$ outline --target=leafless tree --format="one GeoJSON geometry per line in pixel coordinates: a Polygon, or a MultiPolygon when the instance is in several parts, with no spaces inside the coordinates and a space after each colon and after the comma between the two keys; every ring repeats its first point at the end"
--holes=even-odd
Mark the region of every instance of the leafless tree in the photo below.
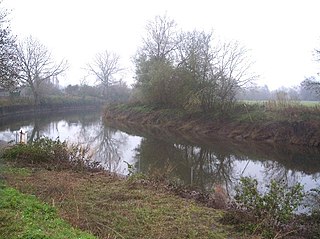
{"type": "Polygon", "coordinates": [[[120,66],[119,59],[120,61],[120,59],[119,55],[110,52],[106,50],[104,52],[96,54],[92,64],[88,64],[87,67],[90,74],[94,75],[97,79],[104,87],[103,95],[104,94],[105,96],[105,90],[107,90],[108,92],[109,87],[116,82],[115,76],[123,70],[120,66]]]}
{"type": "Polygon", "coordinates": [[[313,77],[306,78],[302,83],[301,81],[301,85],[304,89],[313,91],[314,92],[318,95],[320,95],[320,82],[316,77],[312,76],[313,77]]]}
{"type": "Polygon", "coordinates": [[[0,12],[0,87],[9,90],[13,90],[17,86],[18,68],[18,64],[16,56],[15,45],[15,37],[11,34],[9,22],[7,19],[8,14],[6,10],[1,9],[0,12]]]}
{"type": "MultiPolygon", "coordinates": [[[[319,77],[320,73],[317,73],[318,77],[312,76],[305,79],[301,84],[301,85],[304,89],[313,91],[314,92],[319,96],[320,96],[320,84],[319,77]]],[[[320,62],[320,49],[314,49],[313,56],[315,61],[320,62]]]]}
{"type": "Polygon", "coordinates": [[[17,51],[17,55],[20,67],[20,71],[19,78],[20,83],[25,85],[31,88],[32,93],[34,97],[34,101],[35,105],[40,105],[40,87],[43,82],[49,80],[54,77],[56,77],[65,71],[68,67],[67,62],[63,60],[56,64],[53,59],[51,52],[42,44],[37,40],[30,36],[26,39],[18,44],[16,49],[17,51]]]}
{"type": "Polygon", "coordinates": [[[177,47],[179,42],[177,37],[176,22],[165,15],[163,16],[156,16],[154,21],[149,21],[146,26],[147,36],[143,39],[144,45],[142,49],[141,49],[144,54],[150,59],[154,58],[159,60],[168,59],[172,53],[177,47]]]}

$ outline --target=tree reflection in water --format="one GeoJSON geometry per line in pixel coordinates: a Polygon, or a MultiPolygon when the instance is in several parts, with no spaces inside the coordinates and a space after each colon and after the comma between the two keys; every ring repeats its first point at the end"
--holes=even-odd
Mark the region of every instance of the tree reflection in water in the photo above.
{"type": "Polygon", "coordinates": [[[111,171],[119,173],[126,173],[127,166],[124,161],[135,164],[137,171],[158,176],[163,175],[183,184],[192,186],[205,191],[212,191],[216,186],[223,187],[228,193],[232,193],[234,187],[242,176],[251,176],[257,178],[259,183],[266,184],[272,179],[285,182],[289,185],[299,182],[305,185],[307,190],[319,185],[320,173],[320,154],[319,149],[301,148],[277,145],[270,145],[248,142],[237,142],[220,139],[201,139],[187,138],[182,135],[177,135],[172,132],[157,130],[149,130],[144,126],[136,129],[133,125],[126,126],[114,124],[111,128],[102,124],[100,112],[93,113],[83,112],[69,115],[65,114],[50,116],[39,115],[32,118],[24,119],[9,120],[1,125],[1,139],[6,141],[15,140],[15,132],[21,129],[28,132],[29,142],[43,136],[48,136],[53,139],[58,137],[63,140],[90,146],[96,160],[102,162],[105,168],[111,171]],[[139,135],[140,137],[131,135],[139,135]]]}
{"type": "Polygon", "coordinates": [[[136,149],[136,156],[137,163],[136,167],[140,169],[140,171],[144,173],[168,176],[180,181],[184,184],[193,186],[205,191],[212,191],[215,185],[222,185],[228,192],[234,182],[233,178],[235,174],[234,162],[235,158],[234,156],[227,153],[216,152],[208,148],[189,145],[170,143],[156,139],[148,138],[144,138],[141,142],[140,146],[136,149]]]}
{"type": "Polygon", "coordinates": [[[119,172],[121,164],[123,160],[123,148],[125,148],[127,143],[128,135],[117,130],[112,128],[106,127],[102,124],[92,126],[90,127],[82,127],[80,131],[80,137],[83,139],[82,143],[89,145],[91,149],[94,153],[94,160],[101,162],[102,166],[106,169],[112,172],[119,172]]]}
{"type": "Polygon", "coordinates": [[[252,146],[250,147],[226,147],[219,144],[203,145],[197,146],[191,143],[177,142],[162,138],[157,136],[153,137],[148,136],[142,139],[141,143],[136,149],[136,166],[141,172],[158,176],[161,175],[170,178],[186,185],[190,185],[204,191],[212,191],[216,186],[223,187],[229,195],[233,193],[234,187],[242,176],[251,176],[256,177],[263,187],[272,180],[281,181],[288,185],[293,185],[304,180],[307,185],[309,183],[314,184],[313,180],[317,181],[319,179],[320,165],[318,158],[319,152],[314,151],[300,153],[300,151],[276,150],[276,148],[271,149],[266,146],[261,148],[252,146]]]}
{"type": "Polygon", "coordinates": [[[54,139],[59,136],[60,140],[67,140],[71,143],[82,145],[86,148],[88,145],[94,157],[94,159],[102,163],[105,168],[113,172],[118,172],[118,171],[123,160],[122,155],[127,142],[128,135],[112,128],[106,127],[101,123],[100,112],[93,112],[90,114],[78,113],[69,115],[65,114],[51,116],[53,115],[36,115],[25,122],[20,123],[16,128],[20,128],[23,124],[23,131],[28,133],[28,141],[31,142],[44,136],[48,136],[54,139]],[[74,135],[65,135],[66,131],[74,135]]]}

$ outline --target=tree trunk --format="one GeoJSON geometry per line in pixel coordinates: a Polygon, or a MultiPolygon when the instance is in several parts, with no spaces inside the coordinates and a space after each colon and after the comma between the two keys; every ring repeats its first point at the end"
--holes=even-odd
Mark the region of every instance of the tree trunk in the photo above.
{"type": "Polygon", "coordinates": [[[38,92],[38,91],[34,86],[34,85],[29,86],[31,87],[31,89],[34,99],[34,104],[35,106],[39,106],[40,104],[40,98],[38,92]]]}

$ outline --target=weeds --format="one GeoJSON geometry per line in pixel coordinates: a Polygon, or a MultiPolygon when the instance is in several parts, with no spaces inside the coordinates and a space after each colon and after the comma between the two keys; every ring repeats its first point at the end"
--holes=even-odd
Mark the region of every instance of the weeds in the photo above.
{"type": "Polygon", "coordinates": [[[266,238],[273,238],[277,235],[284,235],[296,231],[290,225],[295,215],[294,213],[301,204],[304,197],[303,187],[299,184],[289,187],[275,181],[271,181],[267,191],[261,194],[258,190],[258,184],[256,180],[248,177],[243,178],[241,178],[239,186],[236,188],[235,203],[235,207],[231,213],[227,214],[224,220],[237,224],[245,232],[251,234],[259,234],[266,238]]]}
{"type": "Polygon", "coordinates": [[[92,160],[92,155],[89,154],[89,148],[81,145],[71,144],[69,147],[66,142],[62,142],[58,139],[54,140],[44,137],[32,142],[25,144],[18,144],[6,149],[3,154],[3,158],[8,161],[15,163],[22,166],[35,166],[44,167],[48,169],[66,169],[70,168],[78,170],[101,170],[100,165],[92,160]]]}

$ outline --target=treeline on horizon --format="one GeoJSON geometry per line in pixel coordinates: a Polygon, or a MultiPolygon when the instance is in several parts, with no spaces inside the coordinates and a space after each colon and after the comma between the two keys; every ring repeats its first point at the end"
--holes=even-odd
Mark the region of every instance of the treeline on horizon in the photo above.
{"type": "Polygon", "coordinates": [[[135,83],[129,87],[121,78],[121,73],[125,70],[120,64],[119,55],[107,50],[97,54],[91,62],[86,65],[87,72],[95,81],[95,85],[84,83],[63,87],[59,85],[58,77],[69,68],[66,59],[56,63],[51,54],[45,46],[31,36],[24,40],[19,41],[11,33],[7,18],[8,12],[0,7],[0,73],[0,97],[10,99],[25,98],[32,99],[35,105],[41,104],[46,98],[55,97],[94,97],[109,103],[119,103],[130,102],[157,105],[166,107],[207,112],[216,110],[225,111],[231,109],[238,100],[267,100],[281,98],[287,100],[302,100],[315,101],[319,100],[319,84],[313,77],[303,81],[300,86],[270,91],[267,86],[258,86],[253,83],[258,77],[251,69],[252,64],[246,48],[236,41],[222,42],[214,33],[196,30],[190,31],[181,30],[173,19],[167,16],[157,16],[146,24],[146,33],[142,39],[142,43],[133,59],[135,67],[135,83]]]}

